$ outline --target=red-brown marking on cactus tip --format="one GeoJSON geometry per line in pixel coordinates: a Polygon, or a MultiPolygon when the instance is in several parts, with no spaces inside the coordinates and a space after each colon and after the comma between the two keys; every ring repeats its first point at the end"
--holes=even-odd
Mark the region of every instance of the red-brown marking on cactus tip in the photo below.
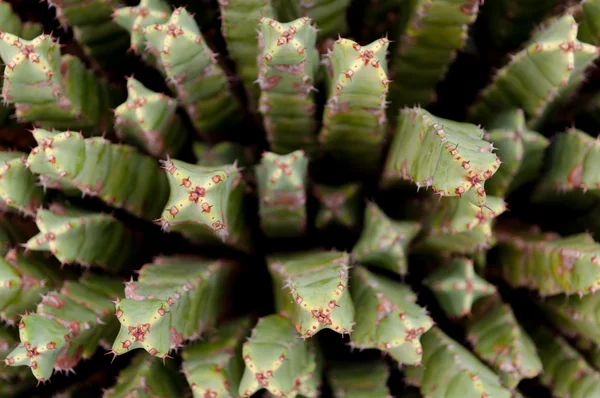
{"type": "Polygon", "coordinates": [[[484,196],[485,194],[485,189],[483,187],[479,187],[478,186],[477,191],[478,196],[484,196]]]}
{"type": "Polygon", "coordinates": [[[262,372],[257,372],[259,373],[256,373],[255,377],[259,384],[260,384],[265,387],[268,387],[269,385],[269,376],[266,374],[262,372]]]}
{"type": "Polygon", "coordinates": [[[31,363],[31,367],[33,370],[37,370],[38,367],[38,363],[36,361],[32,361],[31,363]]]}
{"type": "Polygon", "coordinates": [[[150,355],[155,356],[157,353],[158,352],[156,348],[153,348],[149,351],[148,351],[150,355]]]}
{"type": "Polygon", "coordinates": [[[132,344],[133,343],[129,340],[127,340],[122,342],[122,348],[129,349],[129,348],[132,344]]]}
{"type": "Polygon", "coordinates": [[[470,169],[470,161],[463,161],[462,164],[463,169],[468,170],[470,169]]]}
{"type": "Polygon", "coordinates": [[[336,302],[336,300],[331,300],[328,304],[329,308],[334,309],[335,307],[339,307],[336,302]]]}
{"type": "Polygon", "coordinates": [[[295,327],[298,333],[301,333],[302,329],[301,323],[300,325],[299,323],[295,325],[295,327]]]}
{"type": "Polygon", "coordinates": [[[56,349],[56,343],[54,342],[50,342],[46,344],[46,348],[49,350],[56,349]]]}
{"type": "Polygon", "coordinates": [[[462,186],[460,186],[455,189],[455,193],[460,196],[465,192],[465,188],[462,186]]]}
{"type": "Polygon", "coordinates": [[[10,357],[5,359],[5,366],[8,365],[12,365],[16,362],[15,361],[14,357],[10,357]]]}
{"type": "Polygon", "coordinates": [[[167,312],[166,311],[162,306],[161,304],[161,307],[157,310],[159,311],[157,311],[160,316],[164,316],[167,312]]]}
{"type": "Polygon", "coordinates": [[[202,212],[210,213],[211,211],[212,205],[209,205],[209,204],[205,202],[201,204],[202,212]]]}
{"type": "Polygon", "coordinates": [[[175,216],[179,213],[179,211],[176,206],[174,206],[169,209],[169,213],[174,217],[175,216]]]}
{"type": "Polygon", "coordinates": [[[216,175],[211,178],[211,179],[215,184],[221,182],[222,180],[222,179],[221,175],[216,175]]]}

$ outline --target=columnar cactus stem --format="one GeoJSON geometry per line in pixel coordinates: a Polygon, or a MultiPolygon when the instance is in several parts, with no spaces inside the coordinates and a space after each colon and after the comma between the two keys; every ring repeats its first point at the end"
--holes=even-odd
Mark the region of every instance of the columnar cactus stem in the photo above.
{"type": "Polygon", "coordinates": [[[498,70],[491,83],[480,93],[479,98],[469,110],[470,120],[484,124],[498,113],[515,107],[523,109],[527,117],[529,127],[536,129],[549,117],[551,112],[579,86],[583,79],[584,72],[597,56],[598,51],[595,46],[580,42],[577,38],[578,26],[572,15],[566,14],[550,23],[546,28],[535,33],[523,49],[511,58],[508,64],[498,70]],[[540,76],[546,77],[540,82],[540,76]]]}
{"type": "Polygon", "coordinates": [[[376,348],[387,353],[400,364],[416,365],[421,363],[423,351],[419,338],[434,325],[433,319],[429,317],[425,309],[416,304],[417,296],[407,285],[397,283],[387,278],[375,275],[362,266],[357,266],[352,273],[352,282],[351,293],[357,310],[355,317],[356,322],[355,329],[351,337],[351,347],[362,349],[376,348]]]}
{"type": "Polygon", "coordinates": [[[390,398],[391,396],[387,385],[390,374],[390,372],[385,362],[381,361],[365,361],[363,362],[336,362],[331,364],[327,374],[327,378],[331,387],[334,398],[362,398],[366,396],[373,398],[390,398]]]}
{"type": "Polygon", "coordinates": [[[330,225],[337,225],[353,229],[359,224],[361,208],[360,191],[360,185],[356,184],[347,184],[340,186],[314,185],[313,189],[313,195],[318,199],[320,206],[316,218],[315,224],[318,229],[322,229],[330,225]]]}
{"type": "Polygon", "coordinates": [[[144,27],[144,33],[149,51],[155,56],[160,67],[177,96],[178,100],[189,116],[194,127],[202,134],[215,140],[225,133],[240,121],[241,114],[238,102],[233,96],[228,87],[227,76],[216,60],[217,54],[213,53],[201,34],[200,30],[193,17],[183,8],[176,8],[165,23],[144,27]]]}
{"type": "Polygon", "coordinates": [[[323,62],[327,68],[328,86],[328,98],[323,117],[323,125],[319,137],[324,149],[332,155],[334,159],[358,173],[370,175],[378,169],[382,152],[382,147],[385,137],[387,96],[389,83],[387,68],[386,54],[389,43],[388,38],[382,38],[364,46],[348,39],[340,38],[334,42],[333,47],[324,58],[323,62]]]}
{"type": "Polygon", "coordinates": [[[505,280],[515,288],[524,287],[535,290],[542,296],[549,296],[564,293],[582,295],[595,292],[600,286],[600,246],[587,232],[562,238],[555,234],[543,234],[538,231],[520,232],[499,230],[495,231],[498,242],[499,263],[502,267],[502,273],[505,280]]]}
{"type": "Polygon", "coordinates": [[[315,20],[318,28],[318,37],[323,38],[338,35],[343,35],[347,33],[348,29],[346,12],[352,0],[299,0],[300,16],[306,15],[315,20]]]}
{"type": "Polygon", "coordinates": [[[490,295],[496,292],[495,286],[489,283],[475,273],[473,261],[466,258],[457,258],[452,260],[449,264],[441,266],[432,272],[423,283],[432,290],[437,299],[438,303],[446,314],[451,317],[462,317],[470,314],[474,303],[479,299],[490,295]]]}
{"type": "Polygon", "coordinates": [[[164,209],[162,218],[158,220],[162,225],[164,229],[180,233],[190,240],[198,243],[219,245],[226,244],[241,250],[248,251],[252,249],[252,242],[248,228],[244,209],[245,201],[245,184],[240,171],[235,164],[206,167],[194,165],[177,160],[168,160],[163,163],[163,168],[166,172],[171,189],[170,197],[164,209]]]}
{"type": "Polygon", "coordinates": [[[291,317],[298,333],[305,339],[313,336],[323,329],[330,329],[343,335],[351,333],[354,322],[355,308],[348,289],[349,269],[349,257],[347,253],[332,251],[313,251],[311,252],[274,255],[267,258],[268,267],[273,281],[273,287],[277,311],[284,313],[291,317]]]}
{"type": "Polygon", "coordinates": [[[115,109],[115,131],[120,139],[147,152],[152,156],[159,157],[166,155],[175,155],[180,150],[186,139],[186,132],[180,117],[176,112],[178,102],[162,93],[158,93],[150,90],[137,80],[132,77],[127,79],[128,100],[115,109]]]}
{"type": "Polygon", "coordinates": [[[27,168],[27,155],[24,153],[16,152],[0,152],[0,207],[4,207],[15,210],[27,216],[34,216],[38,208],[42,203],[44,199],[44,193],[41,187],[37,184],[35,176],[27,168]]]}
{"type": "Polygon", "coordinates": [[[315,77],[319,66],[319,58],[316,48],[316,28],[306,16],[287,23],[282,23],[270,18],[262,18],[259,24],[259,35],[258,39],[260,55],[258,80],[261,90],[259,105],[271,151],[284,155],[300,148],[309,154],[315,153],[317,141],[314,118],[315,106],[313,93],[315,77]]]}
{"type": "Polygon", "coordinates": [[[145,265],[139,272],[138,281],[126,282],[125,297],[115,302],[115,315],[121,325],[119,332],[114,341],[111,352],[115,356],[124,354],[132,350],[143,348],[152,356],[167,358],[170,351],[179,349],[185,341],[199,338],[202,333],[213,328],[217,317],[221,315],[221,305],[227,285],[234,271],[235,263],[219,260],[204,260],[199,257],[160,257],[151,264],[145,265]]]}
{"type": "Polygon", "coordinates": [[[260,218],[261,228],[267,237],[293,237],[305,234],[307,225],[306,216],[308,161],[303,150],[299,150],[286,155],[277,155],[271,152],[263,153],[261,162],[256,168],[256,173],[258,189],[260,218]]]}
{"type": "Polygon", "coordinates": [[[196,164],[200,166],[209,167],[215,167],[223,165],[227,165],[236,163],[243,168],[248,167],[254,164],[254,156],[248,154],[245,148],[240,144],[233,142],[223,141],[218,143],[213,146],[205,143],[196,141],[193,144],[192,148],[194,155],[197,160],[196,164]]]}
{"type": "Polygon", "coordinates": [[[243,345],[243,356],[245,367],[239,388],[239,396],[249,397],[259,390],[266,389],[273,395],[294,398],[299,395],[314,398],[318,396],[312,387],[322,377],[318,372],[321,366],[317,363],[320,358],[312,341],[306,342],[298,338],[290,321],[281,315],[273,314],[260,319],[252,331],[251,337],[243,345]]]}
{"type": "Polygon", "coordinates": [[[0,57],[6,65],[2,94],[4,102],[15,106],[17,118],[21,121],[34,123],[42,128],[58,128],[89,129],[95,131],[104,131],[109,125],[110,115],[107,111],[109,93],[107,84],[90,70],[86,69],[82,61],[78,58],[68,54],[61,57],[59,44],[51,36],[43,34],[31,40],[25,40],[15,35],[0,30],[0,57]]]}
{"type": "Polygon", "coordinates": [[[242,344],[252,325],[249,317],[231,320],[222,326],[210,337],[208,341],[196,343],[186,348],[182,353],[183,361],[183,371],[192,390],[194,398],[229,396],[237,395],[244,368],[244,363],[242,359],[242,344]]]}
{"type": "Polygon", "coordinates": [[[576,19],[579,24],[578,39],[586,43],[592,44],[597,46],[600,45],[600,20],[598,16],[600,13],[600,1],[596,0],[582,0],[575,8],[573,11],[576,19]]]}
{"type": "Polygon", "coordinates": [[[274,14],[270,0],[218,0],[221,16],[221,30],[227,44],[228,52],[236,64],[237,71],[247,92],[250,105],[250,111],[254,112],[258,110],[259,89],[255,82],[258,76],[259,50],[257,43],[257,25],[262,18],[273,18],[274,14]]]}
{"type": "Polygon", "coordinates": [[[53,370],[69,372],[83,359],[87,359],[95,353],[101,338],[114,332],[117,324],[111,312],[112,305],[110,299],[117,297],[121,285],[119,281],[89,274],[77,282],[65,282],[60,291],[51,292],[43,296],[34,313],[25,314],[18,325],[21,344],[6,357],[5,364],[11,366],[29,366],[34,376],[41,382],[45,382],[51,377],[53,370]]]}
{"type": "Polygon", "coordinates": [[[368,202],[365,212],[365,224],[361,235],[358,241],[352,250],[352,254],[356,261],[365,264],[383,268],[394,272],[400,275],[404,275],[408,272],[407,265],[407,252],[409,244],[421,230],[421,225],[416,222],[391,220],[374,202],[368,202]]]}
{"type": "Polygon", "coordinates": [[[41,175],[42,184],[47,179],[51,188],[66,184],[67,189],[75,187],[83,195],[98,197],[110,206],[123,209],[141,218],[150,219],[156,218],[165,205],[168,195],[168,182],[153,158],[140,153],[132,147],[113,143],[101,137],[84,138],[81,134],[70,132],[51,132],[36,128],[32,133],[38,144],[32,151],[28,159],[28,164],[33,172],[41,175]]]}
{"type": "Polygon", "coordinates": [[[132,232],[121,221],[106,213],[97,213],[71,207],[66,208],[61,205],[53,204],[49,210],[41,209],[37,212],[35,220],[40,232],[27,241],[24,245],[26,250],[37,251],[50,251],[63,265],[76,263],[85,267],[96,266],[113,271],[119,270],[126,266],[131,260],[137,245],[136,239],[132,232]]]}
{"type": "Polygon", "coordinates": [[[396,54],[391,61],[394,71],[391,77],[393,82],[390,88],[390,98],[395,106],[390,108],[391,118],[396,117],[398,106],[414,106],[420,104],[425,107],[436,99],[436,85],[444,78],[450,65],[454,60],[458,51],[466,45],[469,27],[476,20],[482,0],[416,0],[402,3],[401,15],[406,15],[403,28],[400,33],[396,54]]]}
{"type": "Polygon", "coordinates": [[[486,203],[485,181],[493,176],[500,166],[500,160],[493,152],[494,146],[483,140],[484,131],[475,125],[452,121],[437,117],[425,110],[418,108],[405,108],[400,113],[397,126],[384,169],[382,185],[386,186],[402,180],[414,182],[418,187],[433,188],[434,192],[441,197],[446,196],[467,196],[474,203],[480,206],[486,203]]]}

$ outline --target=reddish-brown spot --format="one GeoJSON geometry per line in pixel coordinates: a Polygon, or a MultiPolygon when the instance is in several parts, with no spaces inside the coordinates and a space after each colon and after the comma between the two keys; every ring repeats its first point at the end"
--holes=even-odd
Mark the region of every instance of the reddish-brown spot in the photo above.
{"type": "Polygon", "coordinates": [[[52,342],[48,342],[50,343],[47,343],[46,348],[49,350],[56,349],[56,343],[52,342]]]}
{"type": "Polygon", "coordinates": [[[182,185],[187,188],[189,188],[191,185],[191,180],[188,178],[184,178],[182,181],[182,185]]]}
{"type": "Polygon", "coordinates": [[[59,298],[58,295],[54,294],[51,293],[46,296],[43,297],[42,302],[42,303],[50,306],[54,308],[59,309],[65,306],[66,302],[59,298]]]}
{"type": "Polygon", "coordinates": [[[176,216],[177,215],[179,211],[176,206],[174,206],[170,208],[169,212],[172,216],[176,216]]]}
{"type": "Polygon", "coordinates": [[[128,349],[132,344],[133,343],[129,340],[125,340],[127,341],[122,342],[122,348],[128,349]]]}
{"type": "Polygon", "coordinates": [[[159,311],[157,311],[160,316],[164,316],[166,314],[166,310],[161,306],[158,310],[159,311]]]}
{"type": "Polygon", "coordinates": [[[203,204],[202,202],[201,208],[203,212],[209,213],[211,212],[211,208],[212,206],[205,202],[203,204]]]}
{"type": "Polygon", "coordinates": [[[157,349],[153,348],[149,351],[149,353],[150,355],[155,356],[157,353],[157,349]]]}
{"type": "Polygon", "coordinates": [[[216,175],[211,178],[214,183],[218,183],[222,181],[222,177],[220,175],[216,175]]]}

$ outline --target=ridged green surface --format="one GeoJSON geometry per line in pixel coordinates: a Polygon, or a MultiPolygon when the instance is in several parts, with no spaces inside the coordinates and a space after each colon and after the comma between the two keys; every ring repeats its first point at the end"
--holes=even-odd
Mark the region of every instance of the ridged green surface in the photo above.
{"type": "Polygon", "coordinates": [[[331,363],[327,373],[327,377],[332,389],[334,398],[361,398],[367,396],[374,398],[387,398],[391,397],[387,384],[390,373],[386,365],[383,361],[367,361],[354,363],[342,362],[331,363]]]}
{"type": "Polygon", "coordinates": [[[10,152],[0,152],[0,206],[19,212],[27,216],[33,216],[44,199],[44,193],[41,187],[38,185],[34,174],[27,170],[27,154],[16,151],[10,152]]]}
{"type": "Polygon", "coordinates": [[[360,208],[361,210],[360,192],[361,188],[359,184],[348,184],[341,186],[317,185],[313,186],[313,194],[319,202],[319,208],[314,225],[319,229],[332,225],[336,225],[348,228],[356,228],[360,219],[360,208]]]}
{"type": "Polygon", "coordinates": [[[578,39],[586,43],[592,44],[597,46],[600,45],[600,1],[596,0],[581,0],[577,8],[577,5],[573,11],[575,18],[579,24],[578,39]]]}

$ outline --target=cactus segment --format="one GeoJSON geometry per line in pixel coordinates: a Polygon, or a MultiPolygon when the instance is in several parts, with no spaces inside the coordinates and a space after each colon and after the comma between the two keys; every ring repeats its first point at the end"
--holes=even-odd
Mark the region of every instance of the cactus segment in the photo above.
{"type": "Polygon", "coordinates": [[[421,338],[424,352],[423,357],[423,367],[407,367],[404,371],[407,384],[419,387],[422,395],[431,398],[462,397],[479,397],[512,398],[512,393],[501,384],[499,377],[464,347],[448,336],[435,325],[430,331],[424,334],[421,338]]]}
{"type": "Polygon", "coordinates": [[[248,95],[248,100],[250,104],[250,110],[253,112],[257,110],[260,91],[255,81],[259,75],[258,70],[260,51],[257,44],[257,26],[263,18],[274,18],[274,13],[270,0],[218,0],[221,16],[221,31],[226,41],[229,54],[236,64],[238,74],[248,95]]]}
{"type": "Polygon", "coordinates": [[[196,164],[200,166],[209,167],[214,167],[224,165],[237,163],[242,168],[250,166],[254,164],[252,156],[247,155],[245,148],[240,144],[233,142],[223,141],[211,146],[205,143],[195,141],[193,144],[192,148],[194,155],[197,160],[196,164]]]}
{"type": "Polygon", "coordinates": [[[120,372],[116,384],[104,392],[102,398],[124,398],[137,397],[168,398],[181,397],[185,396],[183,386],[182,377],[173,366],[162,364],[158,358],[148,357],[147,355],[137,354],[130,365],[120,372]]]}
{"type": "Polygon", "coordinates": [[[493,153],[494,147],[483,139],[484,131],[475,125],[452,121],[434,116],[426,110],[418,108],[406,108],[401,111],[384,169],[382,185],[386,186],[403,180],[415,183],[418,187],[433,188],[434,192],[441,197],[445,196],[458,197],[467,196],[475,204],[482,207],[486,202],[486,192],[483,184],[495,174],[501,163],[497,155],[493,153]]]}
{"type": "Polygon", "coordinates": [[[121,270],[130,262],[138,245],[135,237],[123,222],[106,213],[97,213],[72,207],[65,207],[55,204],[49,209],[40,209],[37,213],[35,221],[40,232],[25,243],[26,250],[37,251],[50,251],[63,265],[76,263],[86,267],[96,266],[113,271],[121,270]]]}
{"type": "Polygon", "coordinates": [[[304,339],[313,336],[323,329],[330,329],[343,335],[352,333],[355,310],[348,287],[349,269],[349,257],[347,253],[332,251],[314,251],[303,253],[291,253],[269,256],[266,261],[273,281],[273,288],[277,311],[284,313],[291,317],[297,331],[304,339]]]}
{"type": "Polygon", "coordinates": [[[69,372],[83,359],[87,359],[95,353],[100,339],[116,331],[116,323],[113,319],[110,299],[116,298],[121,287],[120,281],[89,274],[77,282],[65,282],[60,291],[54,291],[42,296],[42,300],[37,306],[36,312],[23,315],[18,325],[21,344],[6,357],[5,364],[11,366],[29,366],[34,376],[40,381],[46,381],[51,377],[53,370],[69,372]]]}
{"type": "Polygon", "coordinates": [[[545,151],[549,144],[549,140],[542,135],[527,128],[523,110],[510,110],[501,114],[487,126],[488,130],[485,139],[498,148],[498,153],[503,165],[498,170],[491,179],[486,182],[486,189],[488,194],[500,197],[504,197],[537,177],[541,170],[545,151]]]}
{"type": "Polygon", "coordinates": [[[42,174],[42,183],[45,178],[51,181],[50,187],[55,187],[55,183],[66,184],[66,188],[76,187],[84,196],[98,197],[110,206],[123,209],[141,218],[155,219],[163,208],[168,196],[168,185],[167,180],[153,158],[138,152],[133,147],[113,143],[101,137],[84,138],[81,134],[73,133],[69,131],[52,133],[41,129],[36,129],[32,132],[38,144],[27,159],[31,169],[35,174],[42,174]]]}
{"type": "Polygon", "coordinates": [[[396,117],[398,106],[412,106],[419,105],[426,106],[436,99],[436,86],[445,76],[458,51],[466,45],[469,28],[476,19],[483,1],[477,0],[415,0],[403,2],[400,14],[409,16],[405,21],[404,29],[401,30],[396,53],[392,59],[393,71],[392,79],[393,83],[390,88],[390,98],[395,106],[390,108],[391,117],[396,117]]]}
{"type": "Polygon", "coordinates": [[[327,374],[328,381],[331,386],[334,398],[363,398],[367,396],[371,398],[387,398],[391,397],[387,384],[390,374],[390,372],[385,362],[379,361],[351,362],[340,362],[332,363],[327,374]]]}
{"type": "Polygon", "coordinates": [[[242,359],[242,343],[252,326],[250,318],[242,318],[230,321],[219,328],[209,341],[196,343],[186,348],[183,352],[183,371],[192,390],[194,398],[203,398],[213,396],[236,396],[244,369],[244,363],[242,359]]]}
{"type": "Polygon", "coordinates": [[[22,122],[31,122],[42,128],[71,129],[89,129],[95,131],[102,131],[106,129],[110,115],[107,111],[109,94],[106,82],[87,69],[79,58],[68,54],[61,57],[59,44],[51,36],[43,34],[31,40],[25,40],[15,35],[0,30],[0,57],[6,65],[2,93],[5,103],[14,105],[17,119],[22,122]]]}
{"type": "Polygon", "coordinates": [[[259,70],[258,81],[261,91],[259,102],[259,110],[263,117],[263,121],[271,151],[278,154],[287,154],[300,148],[310,155],[316,151],[317,141],[314,118],[315,106],[313,93],[315,78],[319,65],[319,58],[316,48],[316,29],[309,18],[303,17],[288,23],[282,23],[270,18],[262,18],[259,25],[258,41],[259,45],[259,70]]]}
{"type": "Polygon", "coordinates": [[[427,315],[427,311],[416,303],[418,297],[408,286],[374,274],[361,266],[353,269],[351,292],[357,310],[355,317],[356,325],[351,337],[351,347],[362,349],[376,348],[387,353],[400,364],[416,365],[421,363],[423,351],[419,338],[434,325],[433,319],[427,315]]]}
{"type": "MultiPolygon", "coordinates": [[[[22,395],[24,390],[31,388],[35,379],[28,370],[20,367],[4,367],[4,368],[0,377],[0,390],[2,393],[1,397],[8,398],[22,395]]],[[[8,328],[0,327],[0,358],[4,358],[8,355],[12,348],[18,344],[18,333],[8,328]]]]}
{"type": "Polygon", "coordinates": [[[488,296],[496,292],[495,286],[489,283],[475,273],[473,260],[465,258],[454,258],[449,264],[441,266],[428,275],[423,284],[431,289],[443,311],[450,317],[462,317],[470,315],[474,303],[481,298],[488,296]]]}
{"type": "Polygon", "coordinates": [[[211,244],[225,244],[244,251],[250,251],[252,243],[244,213],[245,184],[240,171],[236,164],[205,167],[169,159],[163,163],[163,168],[166,172],[171,189],[171,193],[160,220],[164,229],[180,233],[190,240],[198,243],[211,244]]]}
{"type": "Polygon", "coordinates": [[[600,45],[600,1],[596,0],[582,0],[576,7],[575,5],[574,15],[579,25],[578,35],[577,37],[580,41],[591,44],[596,46],[600,45]]]}
{"type": "Polygon", "coordinates": [[[404,275],[408,272],[407,265],[407,253],[409,244],[421,230],[421,225],[416,222],[391,220],[374,202],[368,202],[365,212],[365,224],[361,235],[358,241],[352,250],[352,254],[356,261],[365,264],[383,268],[394,272],[400,275],[404,275]]]}
{"type": "Polygon", "coordinates": [[[151,355],[163,358],[167,358],[170,351],[180,349],[185,341],[198,339],[202,333],[213,328],[217,318],[221,313],[221,305],[226,288],[234,269],[234,263],[189,257],[160,257],[140,270],[138,280],[126,282],[125,297],[115,302],[115,314],[121,325],[119,332],[114,341],[111,352],[115,355],[121,355],[133,350],[143,348],[151,355]]]}
{"type": "Polygon", "coordinates": [[[484,300],[476,305],[473,312],[474,316],[468,320],[467,331],[467,340],[473,347],[474,352],[499,374],[504,385],[511,389],[515,389],[521,380],[537,377],[543,370],[541,361],[537,354],[534,342],[517,321],[510,306],[501,302],[498,297],[494,296],[489,300],[484,300]]]}
{"type": "Polygon", "coordinates": [[[359,184],[348,184],[340,186],[315,185],[313,188],[313,195],[319,200],[319,209],[316,218],[315,224],[318,229],[322,229],[333,224],[349,228],[354,228],[359,224],[361,207],[360,188],[359,184]]]}
{"type": "Polygon", "coordinates": [[[560,398],[580,398],[596,396],[597,393],[600,397],[600,373],[590,366],[579,352],[572,347],[560,336],[554,334],[547,329],[539,327],[531,334],[537,346],[544,370],[540,377],[541,384],[550,389],[555,397],[560,398]]]}
{"type": "Polygon", "coordinates": [[[318,38],[322,38],[346,34],[348,29],[346,12],[352,0],[328,0],[310,1],[302,0],[299,2],[300,8],[300,15],[306,15],[315,20],[318,27],[318,38]]]}
{"type": "Polygon", "coordinates": [[[128,97],[126,101],[115,109],[115,131],[119,139],[142,150],[155,157],[161,157],[167,155],[175,155],[182,147],[186,139],[186,133],[180,117],[176,112],[178,102],[162,93],[158,93],[150,90],[137,80],[132,77],[127,79],[127,85],[128,97]]]}
{"type": "Polygon", "coordinates": [[[19,152],[0,152],[0,207],[5,207],[9,209],[13,209],[27,216],[34,216],[39,206],[43,203],[44,197],[44,193],[41,187],[37,183],[35,176],[27,169],[26,154],[19,152]]]}
{"type": "Polygon", "coordinates": [[[336,161],[348,166],[354,173],[371,174],[379,168],[387,121],[386,114],[386,98],[390,81],[387,74],[387,64],[386,55],[389,42],[388,38],[381,38],[365,46],[348,39],[339,38],[323,59],[327,72],[328,98],[323,117],[323,125],[318,139],[325,149],[336,161]]]}
{"type": "Polygon", "coordinates": [[[582,295],[595,292],[600,286],[600,244],[595,242],[589,234],[583,233],[562,238],[555,234],[542,234],[538,232],[521,232],[497,230],[496,235],[498,242],[498,264],[500,264],[503,277],[509,284],[515,288],[525,287],[536,291],[542,296],[550,296],[560,294],[576,294],[582,295]]]}
{"type": "Polygon", "coordinates": [[[489,85],[480,93],[479,98],[469,110],[469,119],[479,123],[486,123],[498,113],[515,107],[523,109],[530,128],[536,129],[549,117],[553,110],[577,88],[583,79],[584,72],[597,56],[596,46],[580,42],[577,38],[578,27],[572,15],[566,14],[550,23],[546,28],[535,33],[522,50],[512,57],[508,64],[498,71],[489,85]]]}
{"type": "Polygon", "coordinates": [[[241,114],[238,103],[229,90],[227,76],[216,60],[217,55],[212,52],[194,19],[184,8],[177,8],[172,13],[169,20],[160,25],[148,26],[144,29],[149,51],[154,54],[160,67],[177,96],[178,100],[186,111],[193,125],[199,133],[213,139],[218,138],[215,134],[219,131],[219,135],[231,128],[241,120],[241,114]]]}
{"type": "Polygon", "coordinates": [[[303,150],[298,150],[286,155],[280,155],[270,152],[264,152],[260,163],[256,168],[256,173],[259,201],[260,222],[262,230],[267,237],[293,237],[303,235],[307,227],[306,213],[308,162],[303,150]]]}
{"type": "Polygon", "coordinates": [[[551,297],[539,302],[540,307],[544,310],[546,316],[553,324],[556,328],[569,335],[574,334],[586,339],[597,345],[600,344],[600,296],[595,294],[585,294],[583,297],[575,296],[566,297],[562,295],[551,297]]]}
{"type": "Polygon", "coordinates": [[[239,388],[239,396],[249,397],[259,390],[266,389],[273,395],[291,398],[301,395],[305,397],[315,398],[318,396],[313,386],[321,379],[318,351],[312,341],[305,342],[298,338],[293,326],[288,319],[278,314],[273,314],[260,319],[252,331],[251,336],[243,345],[242,355],[245,363],[245,367],[239,388]]]}

